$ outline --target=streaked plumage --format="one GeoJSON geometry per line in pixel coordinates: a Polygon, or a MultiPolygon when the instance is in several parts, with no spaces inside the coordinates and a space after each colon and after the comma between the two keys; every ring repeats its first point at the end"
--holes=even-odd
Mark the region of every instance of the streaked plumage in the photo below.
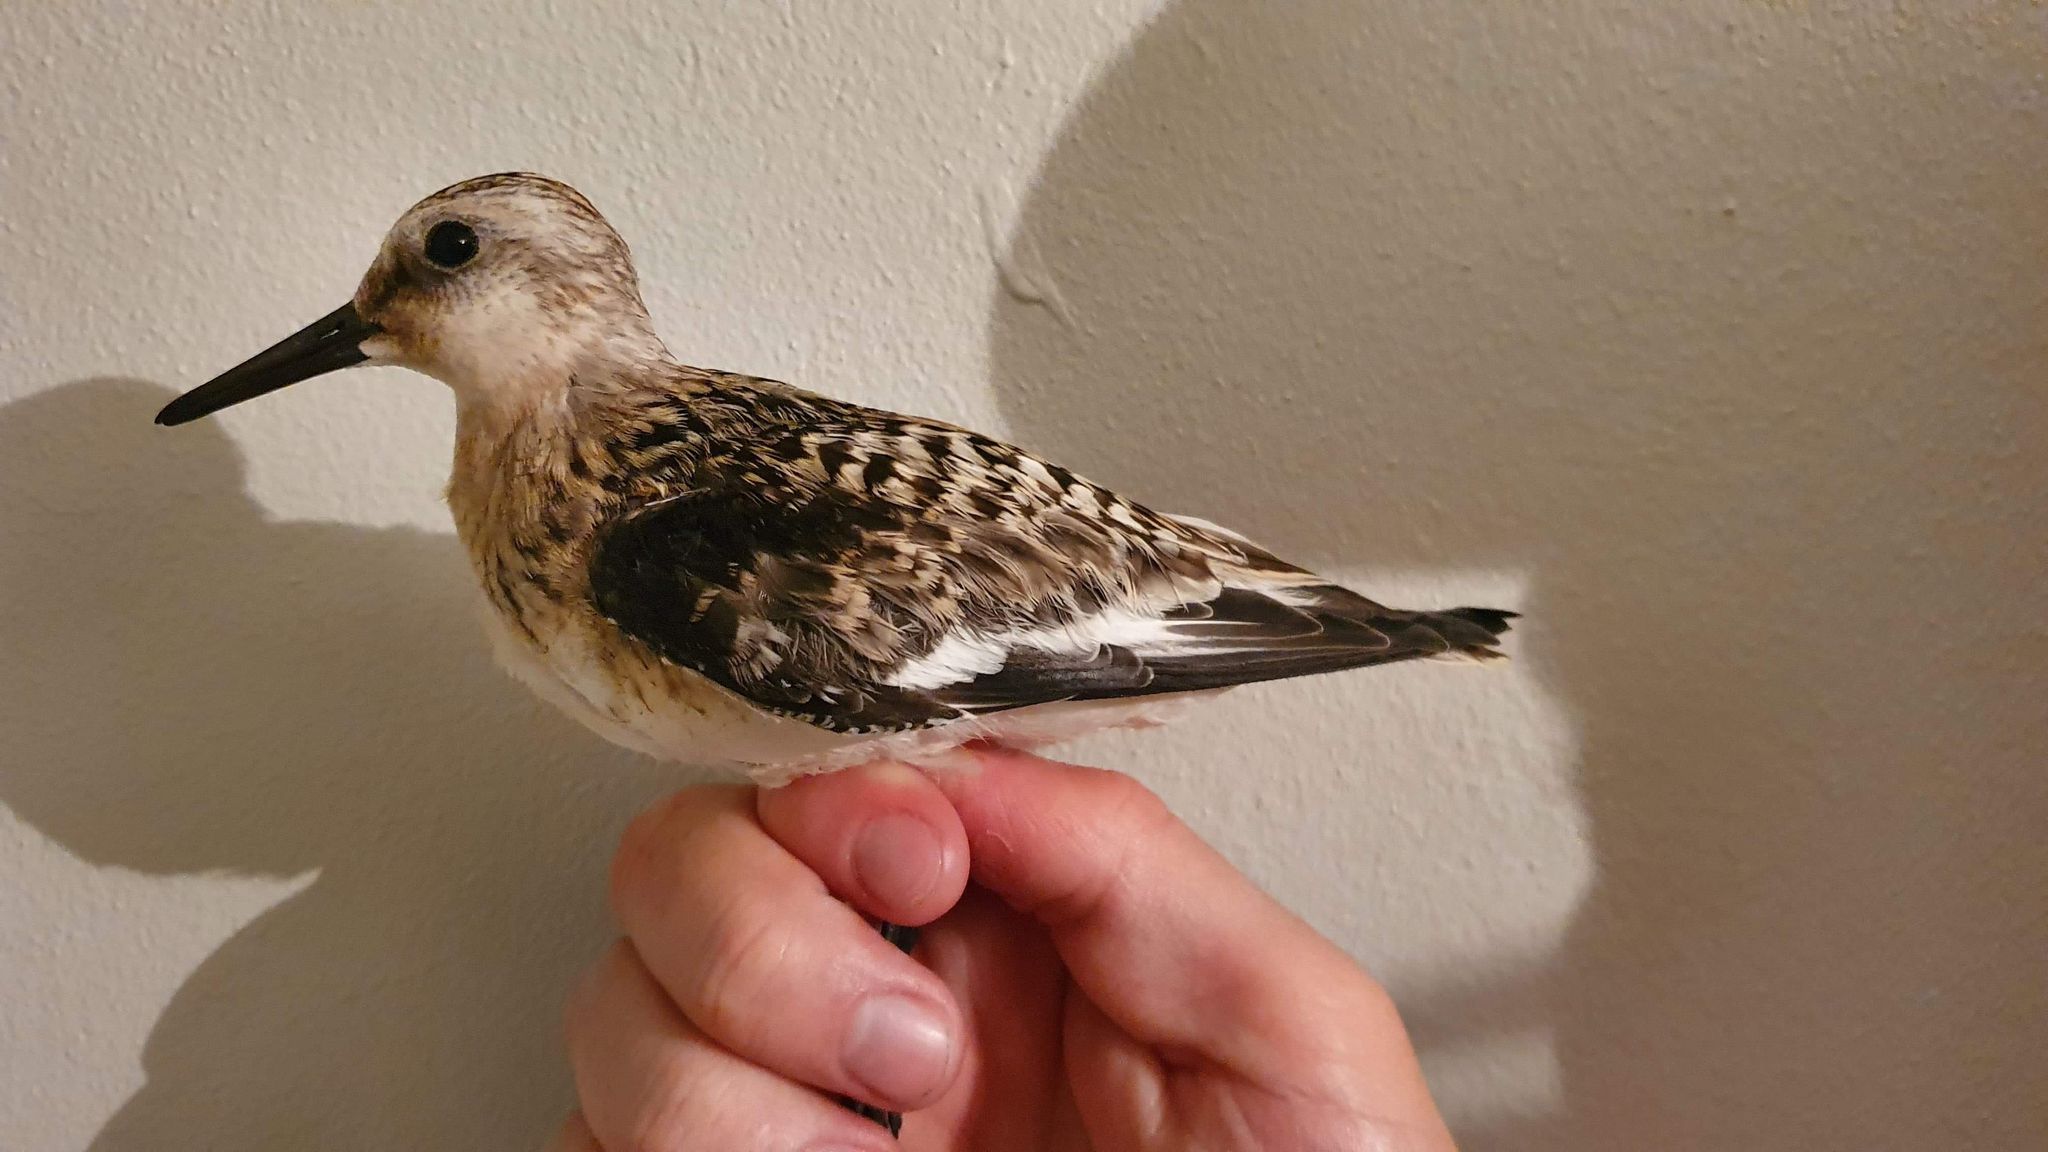
{"type": "Polygon", "coordinates": [[[448,498],[488,600],[501,655],[520,678],[609,737],[661,757],[738,763],[769,780],[886,754],[923,758],[977,737],[1028,745],[1156,716],[1162,700],[1241,684],[1429,656],[1492,657],[1513,613],[1475,607],[1428,613],[1390,609],[1287,563],[1215,525],[1153,512],[1017,448],[954,426],[831,400],[773,381],[688,367],[673,360],[651,329],[624,244],[579,193],[541,177],[511,173],[462,183],[421,201],[395,227],[352,303],[368,360],[409,365],[447,381],[458,396],[458,443],[448,498]],[[424,255],[425,238],[450,219],[473,231],[474,258],[450,270],[424,255]]]}

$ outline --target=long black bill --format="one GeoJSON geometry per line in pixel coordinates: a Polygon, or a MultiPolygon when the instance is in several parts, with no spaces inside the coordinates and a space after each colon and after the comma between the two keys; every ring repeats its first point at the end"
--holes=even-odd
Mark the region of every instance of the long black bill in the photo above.
{"type": "Polygon", "coordinates": [[[291,336],[172,401],[156,415],[155,424],[168,426],[183,424],[297,382],[363,362],[369,357],[360,349],[361,342],[381,329],[360,319],[352,303],[342,306],[291,336]]]}

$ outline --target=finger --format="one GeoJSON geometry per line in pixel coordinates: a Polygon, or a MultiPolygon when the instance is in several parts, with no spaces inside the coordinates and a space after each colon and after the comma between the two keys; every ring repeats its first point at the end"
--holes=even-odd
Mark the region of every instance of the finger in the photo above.
{"type": "Polygon", "coordinates": [[[1064,1010],[1065,1063],[1079,1109],[1093,1121],[1089,1134],[1098,1146],[1108,1148],[1173,1147],[1163,1136],[1171,1110],[1163,1105],[1168,1089],[1167,1069],[1153,1050],[1118,1027],[1089,996],[1077,995],[1067,997],[1064,1010]],[[1130,1102],[1145,1102],[1133,1108],[1130,1102]]]}
{"type": "Polygon", "coordinates": [[[817,875],[770,838],[755,819],[750,789],[692,789],[643,816],[629,829],[615,865],[612,890],[616,915],[649,971],[688,1020],[719,1044],[746,1059],[792,1079],[895,1110],[912,1111],[940,1095],[955,1075],[963,1032],[955,1003],[937,977],[886,943],[856,912],[830,895],[817,875]]]}
{"type": "Polygon", "coordinates": [[[1376,1070],[1420,1092],[1421,1083],[1399,1021],[1383,992],[1343,953],[1255,887],[1135,781],[1119,774],[1060,764],[1017,753],[989,750],[974,768],[934,776],[963,818],[975,880],[1045,925],[1078,986],[1120,1029],[1149,1046],[1198,1052],[1250,1075],[1269,1075],[1274,1068],[1376,1070]]]}
{"type": "Polygon", "coordinates": [[[1044,930],[981,889],[970,889],[958,906],[924,932],[919,955],[953,991],[968,1023],[969,1045],[953,1090],[934,1106],[918,1113],[918,1132],[952,1132],[958,1146],[982,1152],[1081,1147],[1085,1143],[1055,1128],[1066,1080],[1061,1067],[1060,1005],[1066,994],[1065,973],[1044,930]]]}
{"type": "Polygon", "coordinates": [[[736,1148],[844,1148],[852,1152],[883,1152],[891,1146],[885,1131],[841,1108],[826,1097],[746,1061],[719,1047],[677,1011],[629,946],[621,942],[600,962],[573,997],[566,1017],[569,1057],[587,1128],[601,1148],[653,1152],[710,1152],[736,1148]]]}
{"type": "Polygon", "coordinates": [[[958,901],[968,880],[967,841],[954,808],[929,778],[906,765],[884,762],[806,778],[757,795],[757,813],[768,833],[815,872],[835,894],[876,918],[898,924],[923,925],[943,914],[958,901]]]}

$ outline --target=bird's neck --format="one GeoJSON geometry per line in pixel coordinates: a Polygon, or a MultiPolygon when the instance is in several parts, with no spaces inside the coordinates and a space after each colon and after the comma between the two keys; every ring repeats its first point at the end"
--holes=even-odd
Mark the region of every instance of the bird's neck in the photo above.
{"type": "Polygon", "coordinates": [[[506,404],[458,404],[454,450],[446,496],[459,534],[475,558],[495,550],[496,542],[513,543],[535,511],[533,495],[544,487],[543,478],[553,471],[552,460],[559,450],[557,437],[550,432],[556,422],[546,417],[544,405],[524,408],[506,404]]]}
{"type": "Polygon", "coordinates": [[[596,508],[606,496],[590,465],[596,447],[578,419],[578,383],[566,377],[553,387],[504,390],[489,401],[458,395],[455,445],[446,497],[459,534],[488,587],[508,581],[545,580],[550,570],[570,565],[594,523],[596,508]]]}
{"type": "Polygon", "coordinates": [[[442,359],[435,374],[451,387],[457,406],[456,439],[447,496],[459,530],[473,555],[510,536],[527,548],[537,539],[561,544],[564,509],[608,500],[607,483],[624,464],[616,452],[618,439],[640,425],[647,405],[666,406],[704,388],[697,373],[678,364],[658,338],[637,299],[615,313],[601,336],[578,337],[595,331],[593,326],[560,323],[546,340],[525,340],[516,354],[500,356],[492,364],[471,366],[442,359]]]}
{"type": "Polygon", "coordinates": [[[457,407],[457,438],[451,478],[451,501],[457,488],[468,489],[566,467],[580,425],[620,382],[660,375],[675,362],[639,310],[599,337],[575,338],[570,334],[588,328],[574,324],[520,344],[519,350],[494,357],[475,356],[475,364],[444,357],[435,373],[451,388],[457,407]]]}

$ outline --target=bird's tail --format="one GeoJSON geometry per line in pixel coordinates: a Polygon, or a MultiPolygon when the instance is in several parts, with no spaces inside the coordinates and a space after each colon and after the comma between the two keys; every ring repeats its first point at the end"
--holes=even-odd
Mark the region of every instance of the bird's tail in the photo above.
{"type": "Polygon", "coordinates": [[[1433,611],[1391,609],[1341,587],[1327,586],[1313,590],[1320,595],[1313,609],[1333,634],[1341,634],[1345,625],[1361,625],[1391,641],[1365,653],[1357,663],[1374,664],[1421,658],[1487,661],[1507,658],[1498,640],[1520,614],[1508,610],[1478,607],[1463,607],[1433,611]]]}
{"type": "Polygon", "coordinates": [[[1418,614],[1418,623],[1431,629],[1441,636],[1449,650],[1440,654],[1445,657],[1485,661],[1506,658],[1499,646],[1499,638],[1511,628],[1511,622],[1520,615],[1508,610],[1474,607],[1460,607],[1447,610],[1418,614]]]}

